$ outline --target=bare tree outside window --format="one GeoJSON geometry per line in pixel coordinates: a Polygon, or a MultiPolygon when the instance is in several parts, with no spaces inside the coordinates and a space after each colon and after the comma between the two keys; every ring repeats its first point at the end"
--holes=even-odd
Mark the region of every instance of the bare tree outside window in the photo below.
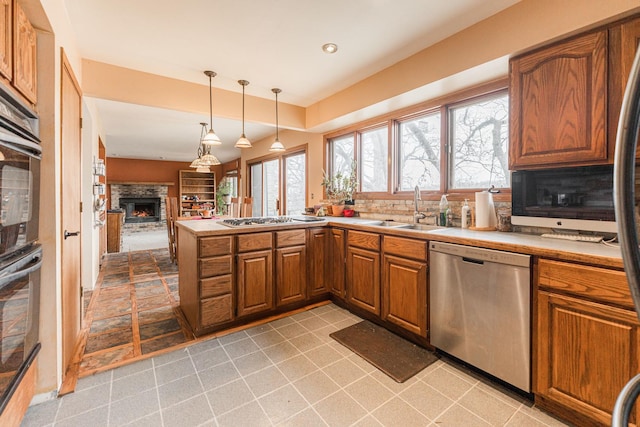
{"type": "Polygon", "coordinates": [[[439,112],[404,121],[399,123],[399,141],[400,177],[398,186],[400,191],[412,191],[417,184],[423,190],[439,190],[441,181],[440,162],[441,128],[440,130],[441,116],[439,112]]]}
{"type": "Polygon", "coordinates": [[[370,130],[361,133],[361,150],[360,173],[361,191],[366,192],[388,192],[388,131],[387,127],[370,130]]]}
{"type": "Polygon", "coordinates": [[[285,157],[284,165],[286,198],[286,205],[284,211],[286,215],[298,215],[304,213],[306,202],[306,157],[305,153],[301,153],[285,157]]]}
{"type": "Polygon", "coordinates": [[[335,175],[339,173],[346,174],[350,172],[352,164],[354,160],[354,138],[353,134],[348,135],[337,138],[331,140],[331,174],[335,175]]]}
{"type": "Polygon", "coordinates": [[[451,187],[459,189],[470,188],[488,188],[493,185],[498,188],[510,187],[508,164],[508,98],[506,94],[491,98],[485,98],[480,101],[450,109],[452,156],[451,187]]]}

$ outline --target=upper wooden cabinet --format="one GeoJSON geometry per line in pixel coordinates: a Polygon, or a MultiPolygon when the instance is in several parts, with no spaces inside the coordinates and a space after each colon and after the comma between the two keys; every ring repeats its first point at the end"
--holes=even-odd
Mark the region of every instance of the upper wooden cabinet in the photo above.
{"type": "Polygon", "coordinates": [[[11,0],[0,0],[0,75],[11,81],[13,75],[12,70],[13,65],[12,56],[13,25],[12,24],[12,4],[11,0]]]}
{"type": "Polygon", "coordinates": [[[568,40],[534,52],[513,58],[510,63],[510,169],[523,169],[605,163],[609,162],[609,148],[607,142],[607,86],[608,30],[601,30],[568,40]]]}
{"type": "Polygon", "coordinates": [[[36,33],[34,28],[21,7],[16,0],[14,10],[14,27],[13,62],[14,66],[13,75],[13,84],[18,91],[32,103],[35,104],[37,100],[37,50],[36,33]]]}

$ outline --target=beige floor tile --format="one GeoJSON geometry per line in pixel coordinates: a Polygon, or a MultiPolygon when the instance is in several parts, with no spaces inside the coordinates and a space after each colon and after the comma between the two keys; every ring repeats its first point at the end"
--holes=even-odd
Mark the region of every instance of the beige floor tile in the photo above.
{"type": "Polygon", "coordinates": [[[371,376],[369,374],[346,387],[343,389],[358,402],[368,411],[370,412],[376,409],[395,396],[395,394],[371,376]]]}
{"type": "Polygon", "coordinates": [[[339,391],[314,405],[314,407],[323,419],[331,426],[349,426],[367,415],[367,411],[352,398],[348,394],[343,391],[339,391]]]}

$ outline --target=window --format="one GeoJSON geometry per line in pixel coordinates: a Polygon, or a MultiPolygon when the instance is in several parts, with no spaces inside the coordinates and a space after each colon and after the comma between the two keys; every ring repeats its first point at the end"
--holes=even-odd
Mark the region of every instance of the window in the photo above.
{"type": "Polygon", "coordinates": [[[399,122],[398,127],[399,151],[399,169],[400,173],[398,191],[412,191],[416,185],[422,190],[429,190],[436,191],[440,190],[441,180],[440,168],[441,156],[441,116],[438,112],[399,122]]]}
{"type": "Polygon", "coordinates": [[[508,164],[508,96],[504,94],[481,98],[458,106],[451,107],[449,111],[450,115],[451,172],[450,189],[470,189],[489,188],[493,185],[498,188],[510,187],[508,164]]]}
{"type": "Polygon", "coordinates": [[[354,160],[354,137],[352,133],[350,135],[338,137],[330,141],[330,156],[331,162],[330,167],[331,175],[334,175],[340,172],[344,174],[351,172],[351,165],[354,160]]]}
{"type": "Polygon", "coordinates": [[[285,215],[298,215],[303,214],[306,206],[306,158],[305,153],[300,153],[289,156],[286,156],[284,160],[285,188],[286,193],[284,211],[285,215]]]}
{"type": "Polygon", "coordinates": [[[366,192],[384,192],[388,191],[388,129],[385,127],[366,131],[363,131],[360,135],[361,152],[360,169],[360,179],[361,191],[366,192]]]}

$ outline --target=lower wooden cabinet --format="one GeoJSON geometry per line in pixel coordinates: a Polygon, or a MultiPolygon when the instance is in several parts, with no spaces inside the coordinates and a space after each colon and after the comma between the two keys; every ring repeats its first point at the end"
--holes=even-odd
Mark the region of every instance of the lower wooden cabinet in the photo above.
{"type": "Polygon", "coordinates": [[[306,300],[307,291],[306,280],[306,249],[304,245],[276,249],[276,295],[277,299],[276,304],[278,307],[306,300]]]}
{"type": "Polygon", "coordinates": [[[427,331],[427,263],[385,254],[383,258],[383,284],[382,319],[395,324],[415,334],[426,337],[427,331]]]}
{"type": "Polygon", "coordinates": [[[330,283],[329,282],[329,287],[332,294],[341,299],[345,299],[345,293],[346,289],[345,284],[345,263],[346,259],[345,254],[345,229],[331,229],[329,239],[329,263],[331,271],[328,275],[330,283]]]}
{"type": "MultiPolygon", "coordinates": [[[[619,271],[546,260],[539,260],[538,285],[542,287],[537,294],[537,322],[534,336],[535,346],[534,392],[538,406],[580,425],[610,425],[612,410],[617,396],[627,381],[640,372],[640,325],[630,299],[623,272],[619,271]]],[[[638,421],[638,404],[632,422],[638,421]]]]}
{"type": "Polygon", "coordinates": [[[315,228],[307,230],[307,254],[308,288],[308,296],[311,297],[323,295],[329,292],[330,277],[330,273],[333,266],[329,257],[329,240],[330,230],[326,228],[315,228]]]}
{"type": "Polygon", "coordinates": [[[347,248],[347,302],[355,306],[368,311],[377,315],[381,315],[380,306],[380,253],[351,246],[347,248]]]}
{"type": "Polygon", "coordinates": [[[270,310],[274,308],[273,265],[273,250],[266,250],[237,254],[237,316],[243,316],[270,310]]]}

